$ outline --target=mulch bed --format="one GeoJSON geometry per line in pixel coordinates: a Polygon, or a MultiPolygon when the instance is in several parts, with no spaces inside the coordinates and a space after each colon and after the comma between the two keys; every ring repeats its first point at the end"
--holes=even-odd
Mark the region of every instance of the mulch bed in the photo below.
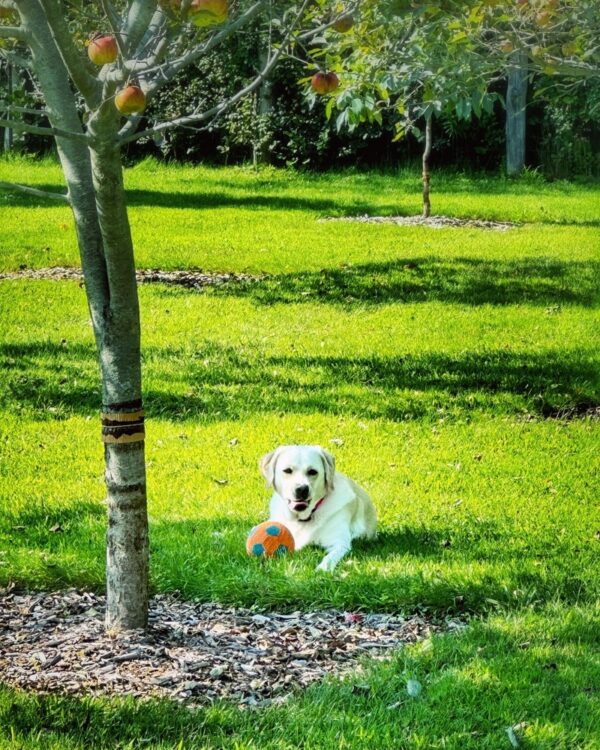
{"type": "Polygon", "coordinates": [[[364,215],[352,217],[328,217],[320,221],[338,221],[380,224],[393,224],[401,226],[425,226],[431,228],[472,228],[502,231],[510,230],[518,226],[514,223],[452,217],[444,216],[431,216],[427,219],[420,216],[375,216],[364,215]]]}
{"type": "MultiPolygon", "coordinates": [[[[190,289],[195,289],[213,286],[221,286],[226,284],[256,282],[263,280],[265,276],[240,273],[217,273],[198,271],[167,271],[155,269],[141,269],[136,272],[136,276],[139,283],[161,283],[180,286],[190,289]]],[[[23,267],[17,271],[0,273],[0,280],[9,279],[75,280],[83,283],[83,273],[80,268],[68,267],[56,267],[33,269],[23,267]]]]}
{"type": "Polygon", "coordinates": [[[178,600],[161,594],[151,600],[148,632],[136,631],[118,635],[106,634],[103,625],[104,598],[92,593],[70,590],[62,592],[25,594],[7,591],[0,595],[0,681],[29,692],[97,696],[132,695],[140,698],[167,697],[193,706],[225,698],[243,707],[258,707],[286,701],[295,689],[303,688],[330,675],[342,676],[357,669],[364,656],[386,659],[394,650],[444,629],[449,630],[464,627],[459,620],[433,624],[421,616],[402,617],[397,615],[349,613],[330,611],[282,613],[258,613],[251,610],[178,600]]]}

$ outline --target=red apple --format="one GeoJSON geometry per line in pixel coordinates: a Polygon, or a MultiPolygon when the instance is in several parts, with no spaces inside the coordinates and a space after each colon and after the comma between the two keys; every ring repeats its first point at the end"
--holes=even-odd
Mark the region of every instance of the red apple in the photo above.
{"type": "Polygon", "coordinates": [[[328,81],[327,74],[320,71],[315,73],[311,79],[311,85],[313,89],[317,94],[322,95],[328,93],[328,81]]]}
{"type": "Polygon", "coordinates": [[[101,34],[96,36],[89,42],[88,49],[88,55],[91,61],[96,65],[101,66],[115,62],[118,56],[118,48],[116,40],[114,36],[110,34],[101,34]]]}
{"type": "Polygon", "coordinates": [[[324,72],[320,71],[313,75],[311,81],[311,85],[313,89],[317,94],[322,95],[335,91],[339,86],[339,80],[337,75],[333,72],[324,72]]]}
{"type": "Polygon", "coordinates": [[[339,79],[337,75],[333,72],[329,72],[327,75],[328,83],[328,94],[338,89],[339,85],[339,79]]]}
{"type": "Polygon", "coordinates": [[[189,18],[197,27],[205,27],[224,23],[228,17],[228,0],[192,0],[189,9],[189,18]]]}
{"type": "Polygon", "coordinates": [[[351,14],[346,14],[339,17],[333,24],[333,29],[339,33],[346,33],[351,30],[354,24],[354,20],[351,14]]]}
{"type": "Polygon", "coordinates": [[[125,115],[128,115],[140,113],[144,110],[146,102],[146,97],[143,91],[138,85],[131,84],[118,92],[115,97],[115,105],[119,112],[125,115]]]}

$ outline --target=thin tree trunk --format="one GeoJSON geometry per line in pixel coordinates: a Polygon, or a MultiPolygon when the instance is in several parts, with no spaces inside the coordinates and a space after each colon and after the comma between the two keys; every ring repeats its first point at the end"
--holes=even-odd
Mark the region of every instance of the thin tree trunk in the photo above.
{"type": "Polygon", "coordinates": [[[128,220],[120,155],[116,142],[119,122],[110,101],[101,108],[97,121],[89,126],[96,140],[92,153],[92,167],[98,214],[105,252],[111,297],[110,314],[105,323],[104,339],[100,354],[103,382],[103,438],[105,442],[106,480],[108,493],[107,576],[106,626],[110,629],[145,628],[147,623],[148,591],[148,560],[149,554],[141,378],[140,321],[132,239],[128,220]]]}
{"type": "MultiPolygon", "coordinates": [[[[270,154],[268,140],[266,137],[265,129],[268,115],[270,115],[273,109],[272,82],[268,76],[262,83],[257,94],[257,137],[253,145],[253,160],[255,168],[259,165],[269,164],[270,160],[270,154]]],[[[265,67],[271,53],[270,44],[268,48],[264,48],[261,52],[259,65],[261,70],[265,67]]]]}
{"type": "MultiPolygon", "coordinates": [[[[9,127],[4,128],[3,141],[3,151],[6,153],[10,153],[13,148],[13,129],[9,127]]],[[[11,101],[13,92],[13,67],[9,59],[6,63],[7,93],[9,102],[11,101]]],[[[10,120],[10,110],[8,110],[7,115],[10,120]]]]}
{"type": "MultiPolygon", "coordinates": [[[[88,302],[99,356],[102,385],[102,435],[105,446],[106,481],[108,501],[107,568],[107,603],[106,626],[114,630],[145,627],[147,620],[148,583],[148,538],[144,450],[144,434],[141,395],[140,334],[139,310],[131,236],[127,217],[119,152],[114,144],[118,120],[107,102],[99,114],[93,153],[83,142],[57,138],[57,145],[74,215],[88,302]]],[[[41,6],[34,0],[20,0],[19,10],[23,27],[31,35],[30,45],[38,78],[52,126],[73,132],[83,132],[71,90],[69,76],[48,27],[41,6]]]]}
{"type": "Polygon", "coordinates": [[[432,117],[430,113],[426,116],[425,145],[422,158],[422,164],[423,170],[422,174],[423,184],[423,210],[422,214],[423,218],[429,218],[431,212],[430,193],[430,166],[429,161],[432,148],[432,117]]]}
{"type": "Polygon", "coordinates": [[[527,75],[527,56],[523,51],[517,50],[511,56],[511,63],[507,73],[506,118],[506,170],[508,175],[515,175],[520,173],[525,166],[526,134],[527,75]]]}

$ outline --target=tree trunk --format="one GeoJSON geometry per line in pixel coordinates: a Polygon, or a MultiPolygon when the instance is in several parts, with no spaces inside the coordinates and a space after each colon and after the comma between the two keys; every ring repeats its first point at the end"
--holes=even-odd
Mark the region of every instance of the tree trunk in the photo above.
{"type": "Polygon", "coordinates": [[[423,170],[422,174],[423,184],[423,210],[422,214],[423,218],[429,218],[431,212],[430,193],[430,166],[429,162],[432,146],[432,115],[428,114],[426,118],[425,141],[425,145],[422,158],[422,164],[423,170]]]}
{"type": "Polygon", "coordinates": [[[511,56],[511,63],[507,73],[506,118],[506,170],[508,175],[515,175],[520,173],[525,165],[526,133],[527,74],[527,56],[523,51],[517,50],[511,56]]]}
{"type": "Polygon", "coordinates": [[[133,247],[127,212],[120,154],[117,144],[118,118],[111,101],[102,106],[97,120],[89,125],[95,140],[91,155],[98,216],[106,259],[111,301],[109,313],[104,321],[103,340],[99,351],[103,385],[103,439],[105,443],[106,479],[108,493],[107,576],[106,627],[112,629],[145,628],[147,623],[149,551],[144,444],[144,419],[142,406],[140,338],[140,321],[133,247]]]}
{"type": "MultiPolygon", "coordinates": [[[[102,384],[102,436],[105,447],[106,481],[108,497],[107,573],[107,601],[106,626],[114,630],[145,627],[147,620],[148,583],[148,541],[140,353],[140,322],[132,243],[126,209],[119,152],[116,146],[117,114],[109,100],[96,116],[93,152],[84,142],[61,138],[56,139],[74,216],[88,301],[99,358],[102,384]]],[[[78,133],[83,131],[70,86],[69,76],[47,25],[43,10],[35,0],[20,0],[19,10],[23,27],[31,37],[30,46],[39,83],[43,93],[51,126],[78,133]]]]}
{"type": "MultiPolygon", "coordinates": [[[[6,63],[6,78],[8,101],[11,102],[13,91],[13,67],[9,59],[6,63]]],[[[13,148],[13,129],[9,127],[4,128],[3,141],[3,151],[6,153],[10,153],[13,148]]],[[[10,120],[10,109],[7,112],[7,116],[10,120]]]]}
{"type": "MultiPolygon", "coordinates": [[[[262,81],[257,96],[256,110],[257,130],[253,146],[253,161],[255,169],[260,165],[264,165],[270,163],[270,157],[269,144],[266,132],[267,119],[273,108],[272,83],[269,76],[262,81]]],[[[259,65],[261,70],[265,68],[271,53],[270,45],[269,48],[264,48],[261,52],[259,65]]]]}

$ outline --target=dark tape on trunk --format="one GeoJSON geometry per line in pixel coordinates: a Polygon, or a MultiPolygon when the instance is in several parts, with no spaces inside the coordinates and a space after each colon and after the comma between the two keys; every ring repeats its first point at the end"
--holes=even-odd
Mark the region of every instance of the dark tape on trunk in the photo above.
{"type": "Polygon", "coordinates": [[[135,400],[117,403],[107,404],[103,405],[103,412],[109,413],[112,412],[120,412],[142,410],[142,399],[135,399],[135,400]]]}
{"type": "Polygon", "coordinates": [[[144,415],[143,410],[139,409],[135,411],[125,412],[103,412],[101,416],[102,428],[102,439],[104,443],[111,444],[122,444],[140,442],[145,439],[144,415]]]}
{"type": "Polygon", "coordinates": [[[133,412],[123,412],[101,413],[101,421],[103,426],[118,426],[123,424],[138,423],[144,423],[144,410],[138,410],[133,412]]]}

